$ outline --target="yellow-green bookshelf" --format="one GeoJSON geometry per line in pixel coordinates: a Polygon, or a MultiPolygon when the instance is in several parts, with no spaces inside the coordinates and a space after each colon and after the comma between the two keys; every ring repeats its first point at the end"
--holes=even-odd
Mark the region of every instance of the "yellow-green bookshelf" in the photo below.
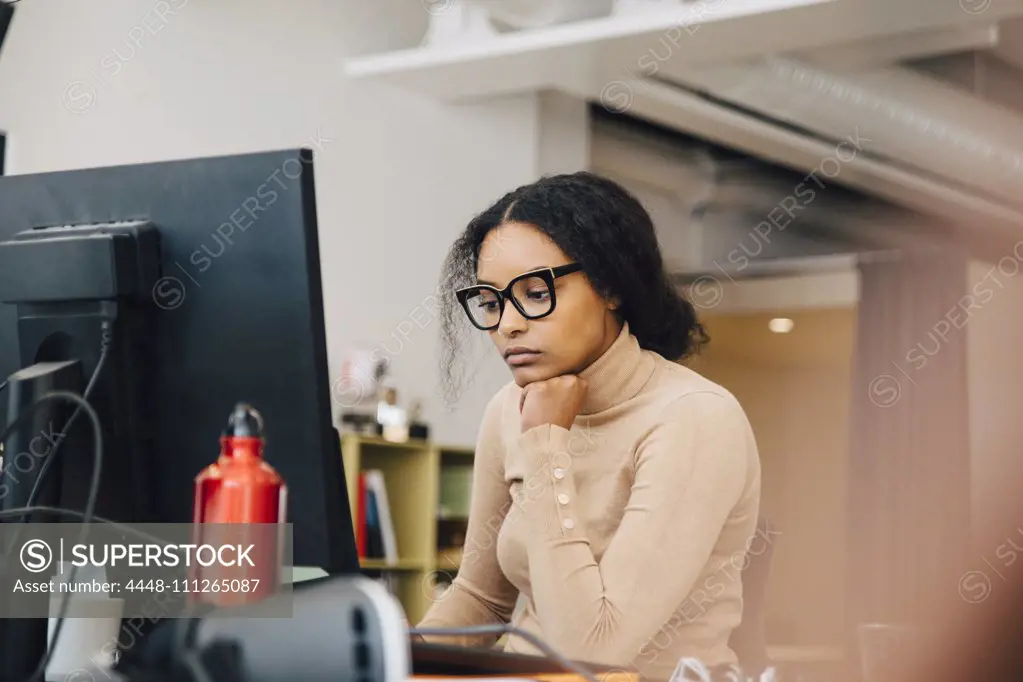
{"type": "Polygon", "coordinates": [[[449,466],[471,466],[474,453],[473,448],[439,445],[429,441],[415,440],[397,443],[380,438],[345,433],[342,437],[342,455],[353,522],[356,517],[359,472],[370,469],[379,469],[383,474],[399,555],[398,564],[388,566],[384,560],[366,559],[362,561],[362,570],[388,572],[410,624],[418,623],[433,601],[434,582],[440,574],[450,574],[457,570],[460,553],[455,549],[438,547],[437,540],[439,497],[441,468],[449,466]]]}

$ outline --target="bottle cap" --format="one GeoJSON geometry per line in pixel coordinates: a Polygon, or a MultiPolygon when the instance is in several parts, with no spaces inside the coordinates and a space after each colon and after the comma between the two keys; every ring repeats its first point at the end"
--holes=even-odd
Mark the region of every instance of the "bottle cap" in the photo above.
{"type": "Polygon", "coordinates": [[[230,416],[224,433],[225,437],[255,437],[262,438],[264,433],[264,424],[260,413],[250,405],[246,403],[239,402],[230,416]]]}

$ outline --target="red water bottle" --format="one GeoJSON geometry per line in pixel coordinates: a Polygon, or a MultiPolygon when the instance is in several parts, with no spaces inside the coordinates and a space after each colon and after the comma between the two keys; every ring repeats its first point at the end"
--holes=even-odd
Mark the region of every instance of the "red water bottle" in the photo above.
{"type": "Polygon", "coordinates": [[[220,454],[216,461],[196,476],[193,519],[197,533],[196,545],[238,545],[237,557],[228,552],[228,566],[221,562],[211,565],[195,565],[188,591],[200,601],[223,606],[250,603],[276,592],[281,577],[282,535],[279,531],[285,522],[287,488],[283,479],[263,458],[265,441],[262,417],[251,405],[238,403],[220,440],[220,454]]]}

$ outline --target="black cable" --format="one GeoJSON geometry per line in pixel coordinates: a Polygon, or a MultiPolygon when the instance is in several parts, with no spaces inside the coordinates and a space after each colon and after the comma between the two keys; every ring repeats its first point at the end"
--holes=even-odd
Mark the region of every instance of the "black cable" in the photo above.
{"type": "MultiPolygon", "coordinates": [[[[50,400],[65,400],[74,403],[85,410],[93,424],[95,448],[95,456],[99,462],[102,458],[102,440],[101,425],[97,414],[90,404],[81,396],[69,391],[49,391],[20,413],[7,427],[0,435],[0,442],[4,442],[17,427],[36,412],[38,408],[50,400]]],[[[100,473],[94,463],[94,468],[90,488],[90,498],[87,502],[87,506],[82,516],[92,517],[94,513],[95,501],[94,497],[98,497],[98,489],[100,473]],[[92,503],[90,508],[88,502],[92,503]]]]}
{"type": "MultiPolygon", "coordinates": [[[[0,520],[7,518],[15,518],[38,513],[67,516],[73,518],[81,519],[85,518],[85,513],[80,511],[57,507],[40,505],[29,507],[21,507],[8,510],[0,511],[0,520]]],[[[138,538],[149,542],[167,544],[166,539],[157,537],[136,529],[130,526],[93,514],[90,521],[106,524],[127,535],[133,535],[138,538]]]]}
{"type": "MultiPolygon", "coordinates": [[[[78,543],[83,545],[98,498],[98,489],[102,467],[102,444],[101,425],[97,414],[88,402],[109,356],[112,343],[112,322],[104,319],[101,323],[101,337],[100,356],[82,396],[69,392],[59,391],[48,393],[19,415],[0,436],[0,444],[4,443],[14,429],[28,415],[34,414],[39,405],[43,404],[49,399],[64,399],[76,403],[76,408],[62,430],[63,436],[55,444],[42,464],[24,507],[33,509],[35,501],[42,489],[42,484],[71,428],[81,412],[85,410],[92,420],[95,434],[95,449],[93,475],[85,512],[82,518],[83,530],[78,543]]],[[[62,629],[69,602],[66,596],[62,602],[56,624],[44,658],[29,682],[45,679],[45,668],[51,659],[57,639],[62,629]]],[[[78,567],[72,566],[68,581],[74,582],[78,567]]],[[[17,545],[20,540],[20,529],[14,534],[13,545],[17,545]]],[[[28,514],[20,514],[23,523],[28,523],[28,514]]]]}
{"type": "Polygon", "coordinates": [[[465,636],[495,634],[501,635],[506,634],[518,636],[540,649],[548,658],[552,659],[567,670],[580,675],[589,682],[598,682],[597,677],[583,666],[571,660],[559,653],[534,634],[514,626],[506,624],[499,625],[488,625],[448,628],[409,628],[410,635],[431,636],[465,636]]]}
{"type": "MultiPolygon", "coordinates": [[[[0,385],[0,393],[7,388],[10,380],[4,380],[0,385]]],[[[0,462],[3,458],[4,448],[3,441],[0,441],[0,462]]]]}
{"type": "MultiPolygon", "coordinates": [[[[188,646],[186,630],[180,633],[181,639],[176,645],[180,649],[174,649],[180,652],[180,659],[197,682],[212,682],[211,678],[197,653],[188,646]]],[[[87,518],[85,512],[63,508],[40,505],[29,507],[23,507],[0,511],[0,521],[7,518],[16,518],[38,513],[58,515],[79,519],[87,518]]],[[[165,544],[167,540],[149,534],[127,525],[93,514],[90,520],[108,525],[117,530],[127,535],[132,535],[140,539],[158,544],[165,544]]],[[[188,625],[189,621],[186,611],[178,620],[183,626],[188,625]]],[[[55,629],[52,646],[55,648],[58,629],[55,629]]],[[[73,571],[69,578],[73,581],[73,571]]]]}
{"type": "MultiPolygon", "coordinates": [[[[54,391],[47,393],[27,408],[12,421],[0,436],[0,442],[4,442],[13,430],[36,412],[41,405],[51,400],[64,400],[74,403],[84,410],[92,423],[94,435],[94,454],[93,467],[88,496],[82,518],[83,527],[78,540],[78,544],[84,544],[87,538],[88,531],[98,499],[102,470],[103,452],[102,428],[98,415],[94,409],[82,396],[68,391],[54,391]]],[[[50,661],[64,623],[70,599],[66,596],[62,602],[55,625],[53,635],[48,644],[46,653],[29,681],[45,680],[45,670],[50,661]]],[[[73,563],[69,576],[69,582],[74,583],[77,567],[73,563]]]]}
{"type": "MultiPolygon", "coordinates": [[[[93,407],[82,397],[70,392],[57,391],[44,395],[40,400],[61,398],[78,404],[79,408],[84,410],[92,423],[94,435],[94,453],[92,477],[82,519],[82,528],[77,544],[85,544],[98,499],[103,467],[103,451],[102,428],[98,415],[93,407]]],[[[46,652],[30,682],[44,681],[46,669],[54,653],[59,636],[63,627],[70,602],[70,597],[66,595],[57,616],[52,637],[48,643],[46,652]]],[[[74,583],[78,566],[72,565],[68,579],[70,584],[74,583]]]]}
{"type": "MultiPolygon", "coordinates": [[[[52,465],[61,446],[68,436],[82,409],[80,405],[72,414],[62,430],[63,436],[55,444],[43,462],[25,504],[26,508],[34,506],[42,489],[42,485],[52,465]]],[[[103,320],[101,327],[101,339],[100,356],[82,396],[85,401],[89,400],[109,356],[112,342],[112,328],[109,320],[103,320]]],[[[22,522],[27,523],[29,518],[25,516],[22,522]]],[[[4,442],[5,438],[0,438],[0,443],[4,442]]]]}
{"type": "Polygon", "coordinates": [[[185,670],[192,678],[193,682],[213,682],[212,677],[203,662],[199,652],[195,649],[193,640],[195,624],[192,617],[188,615],[189,608],[194,611],[198,608],[193,605],[187,608],[175,625],[173,642],[171,646],[172,656],[172,661],[177,661],[184,664],[185,670]]]}

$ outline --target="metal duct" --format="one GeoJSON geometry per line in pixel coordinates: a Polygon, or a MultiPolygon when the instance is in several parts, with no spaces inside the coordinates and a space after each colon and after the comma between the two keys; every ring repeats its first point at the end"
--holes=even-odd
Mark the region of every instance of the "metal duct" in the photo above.
{"type": "Polygon", "coordinates": [[[919,215],[844,187],[836,178],[822,177],[819,183],[807,178],[807,174],[775,166],[728,150],[622,117],[607,120],[599,116],[594,120],[591,154],[593,168],[623,183],[638,196],[652,215],[668,268],[675,273],[702,273],[709,270],[752,273],[752,265],[781,259],[792,264],[800,259],[858,253],[897,246],[892,235],[908,238],[910,226],[921,224],[919,215]]]}
{"type": "Polygon", "coordinates": [[[1006,109],[994,106],[968,92],[904,68],[890,68],[870,72],[838,73],[782,57],[772,57],[750,62],[700,70],[670,84],[705,93],[718,100],[828,140],[836,146],[844,140],[847,146],[840,152],[850,156],[853,141],[858,140],[864,154],[925,175],[931,175],[1015,206],[1023,206],[1018,190],[1023,176],[1023,118],[1006,109]]]}

